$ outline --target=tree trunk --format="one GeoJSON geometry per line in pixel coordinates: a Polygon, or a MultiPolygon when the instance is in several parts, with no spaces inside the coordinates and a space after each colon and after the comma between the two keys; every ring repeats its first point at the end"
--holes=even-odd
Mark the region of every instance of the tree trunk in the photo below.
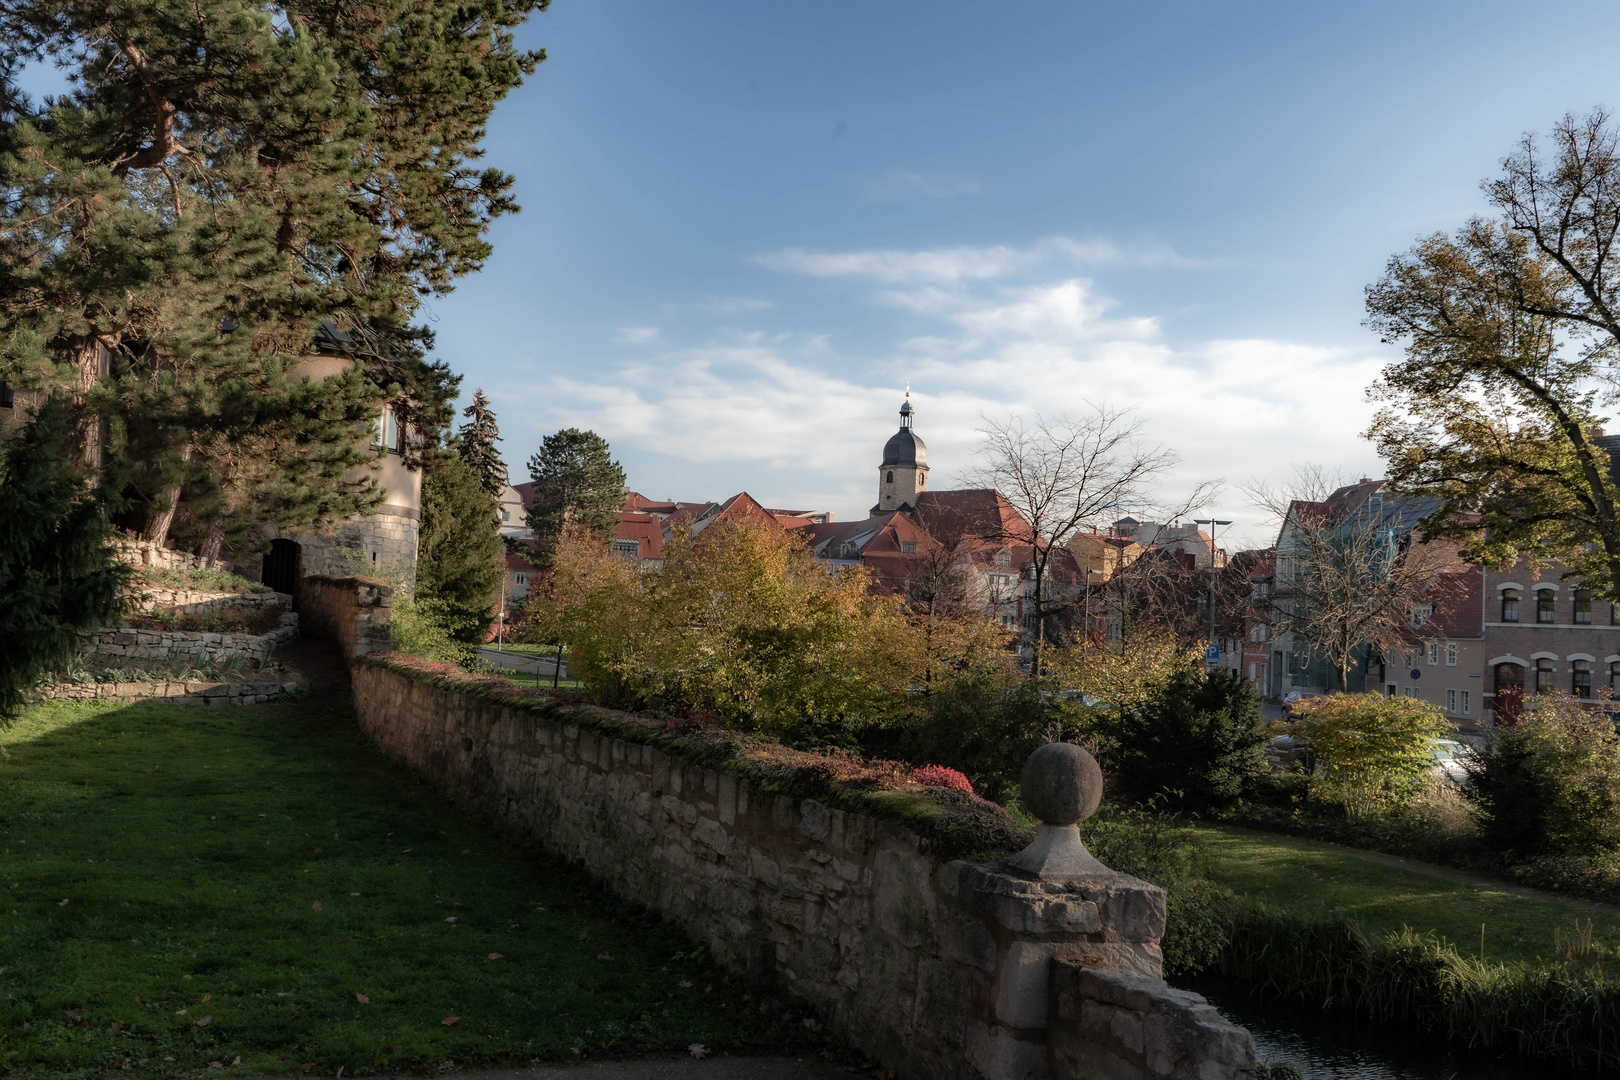
{"type": "Polygon", "coordinates": [[[208,533],[199,555],[207,564],[211,565],[220,558],[224,536],[224,531],[221,518],[215,518],[211,523],[208,533]]]}
{"type": "MultiPolygon", "coordinates": [[[[85,402],[101,377],[100,348],[95,336],[72,338],[69,345],[69,356],[77,371],[76,389],[79,402],[85,402]]],[[[92,410],[86,419],[83,440],[83,461],[92,474],[98,474],[103,464],[102,428],[100,419],[92,410]]]]}
{"type": "MultiPolygon", "coordinates": [[[[162,501],[160,510],[155,508],[142,538],[160,547],[165,546],[168,534],[174,519],[181,487],[178,483],[165,489],[159,497],[162,501]]],[[[190,462],[193,450],[192,445],[188,442],[182,450],[180,456],[181,462],[190,462]]]]}

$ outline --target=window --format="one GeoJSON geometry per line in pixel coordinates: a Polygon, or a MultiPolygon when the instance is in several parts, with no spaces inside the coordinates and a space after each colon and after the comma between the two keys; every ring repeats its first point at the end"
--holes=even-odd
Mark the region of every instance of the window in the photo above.
{"type": "Polygon", "coordinates": [[[528,575],[525,573],[517,573],[515,576],[515,582],[519,585],[523,585],[527,583],[528,579],[528,575]]]}
{"type": "Polygon", "coordinates": [[[1445,662],[1447,666],[1457,666],[1458,662],[1458,646],[1456,642],[1447,642],[1445,645],[1445,662]]]}
{"type": "Polygon", "coordinates": [[[900,546],[902,553],[912,554],[917,552],[917,544],[914,542],[901,541],[900,546]]]}
{"type": "Polygon", "coordinates": [[[1454,714],[1457,710],[1457,691],[1454,689],[1446,689],[1446,711],[1454,714]]]}
{"type": "Polygon", "coordinates": [[[1256,681],[1256,677],[1257,667],[1256,663],[1252,662],[1248,666],[1248,678],[1250,682],[1256,681]]]}
{"type": "Polygon", "coordinates": [[[503,509],[500,514],[500,520],[504,522],[510,522],[510,512],[503,509]]]}
{"type": "Polygon", "coordinates": [[[1585,699],[1591,698],[1592,692],[1592,663],[1584,660],[1576,660],[1571,662],[1571,692],[1575,697],[1585,699]]]}
{"type": "Polygon", "coordinates": [[[1427,665],[1434,666],[1439,664],[1439,642],[1429,642],[1427,645],[1427,665]]]}
{"type": "Polygon", "coordinates": [[[1590,624],[1592,620],[1592,598],[1590,589],[1576,589],[1573,594],[1573,622],[1577,624],[1590,624]]]}
{"type": "Polygon", "coordinates": [[[1620,695],[1620,661],[1616,661],[1609,664],[1610,686],[1612,691],[1620,695]]]}
{"type": "Polygon", "coordinates": [[[894,475],[893,471],[887,471],[885,477],[885,482],[891,484],[894,482],[894,475]]]}
{"type": "Polygon", "coordinates": [[[1009,551],[1002,550],[997,552],[994,558],[994,562],[997,567],[1010,567],[1011,563],[1011,556],[1009,551]]]}
{"type": "Polygon", "coordinates": [[[1496,692],[1500,695],[1504,690],[1522,690],[1525,682],[1525,673],[1524,668],[1517,664],[1511,663],[1496,664],[1494,675],[1494,683],[1496,692]]]}
{"type": "Polygon", "coordinates": [[[1461,696],[1461,714],[1465,716],[1470,715],[1471,702],[1470,699],[1471,695],[1469,690],[1464,690],[1460,692],[1461,696]]]}
{"type": "Polygon", "coordinates": [[[1417,698],[1420,696],[1419,689],[1417,686],[1403,687],[1403,695],[1410,698],[1417,698]]]}
{"type": "Polygon", "coordinates": [[[624,557],[636,557],[639,553],[639,542],[633,539],[612,541],[611,550],[614,555],[624,557]]]}
{"type": "Polygon", "coordinates": [[[1433,609],[1432,605],[1415,605],[1412,610],[1411,626],[1416,627],[1421,627],[1433,614],[1433,609]]]}
{"type": "Polygon", "coordinates": [[[1518,590],[1512,589],[1504,589],[1501,594],[1501,621],[1505,623],[1517,623],[1519,619],[1519,603],[1520,595],[1518,590]]]}
{"type": "Polygon", "coordinates": [[[1546,658],[1536,660],[1536,690],[1537,694],[1553,691],[1553,677],[1554,669],[1553,660],[1546,658]]]}
{"type": "Polygon", "coordinates": [[[1556,593],[1548,588],[1536,591],[1536,620],[1539,623],[1547,624],[1556,622],[1555,600],[1556,593]]]}
{"type": "Polygon", "coordinates": [[[399,448],[399,429],[396,414],[391,406],[384,406],[382,413],[377,426],[374,430],[373,446],[392,452],[397,452],[399,448]]]}

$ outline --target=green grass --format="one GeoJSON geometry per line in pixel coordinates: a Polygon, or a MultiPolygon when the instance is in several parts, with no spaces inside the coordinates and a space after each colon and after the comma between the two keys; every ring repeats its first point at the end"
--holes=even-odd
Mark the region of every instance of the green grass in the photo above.
{"type": "MultiPolygon", "coordinates": [[[[556,646],[509,642],[501,645],[489,644],[480,648],[537,658],[551,659],[556,656],[556,646]]],[[[521,686],[537,685],[543,688],[554,687],[553,675],[545,673],[537,675],[528,672],[504,671],[505,675],[521,686]]],[[[555,689],[582,692],[584,688],[581,680],[568,676],[555,680],[555,689]]]]}
{"type": "Polygon", "coordinates": [[[1311,917],[1335,913],[1351,918],[1375,938],[1407,928],[1452,942],[1464,956],[1479,956],[1481,923],[1485,926],[1484,955],[1489,962],[1536,962],[1555,958],[1555,930],[1563,939],[1591,919],[1593,956],[1601,958],[1620,956],[1620,917],[1585,911],[1555,903],[1452,882],[1369,862],[1338,851],[1300,848],[1284,840],[1205,828],[1197,830],[1204,872],[1212,880],[1240,894],[1274,903],[1300,916],[1311,917]]]}
{"type": "Polygon", "coordinates": [[[0,737],[0,1070],[24,1076],[201,1074],[218,1061],[228,1074],[397,1070],[572,1060],[585,1053],[777,1046],[792,1038],[779,1015],[729,990],[699,949],[668,923],[607,897],[576,869],[527,850],[440,802],[412,776],[388,762],[359,735],[346,702],[216,709],[62,702],[35,707],[0,737]]]}

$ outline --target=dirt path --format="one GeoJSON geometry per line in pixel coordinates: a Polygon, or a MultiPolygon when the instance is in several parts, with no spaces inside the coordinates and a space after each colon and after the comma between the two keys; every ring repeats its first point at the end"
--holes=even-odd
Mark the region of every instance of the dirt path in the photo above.
{"type": "Polygon", "coordinates": [[[836,1080],[848,1080],[852,1071],[827,1060],[781,1057],[721,1057],[698,1060],[683,1055],[608,1062],[588,1062],[573,1066],[529,1068],[525,1069],[447,1074],[438,1080],[836,1080]]]}
{"type": "Polygon", "coordinates": [[[1236,827],[1222,826],[1216,830],[1303,850],[1329,852],[1470,887],[1480,891],[1504,893],[1560,905],[1571,908],[1610,915],[1620,915],[1620,905],[1606,904],[1510,884],[1496,880],[1411,860],[1324,842],[1236,827]]]}

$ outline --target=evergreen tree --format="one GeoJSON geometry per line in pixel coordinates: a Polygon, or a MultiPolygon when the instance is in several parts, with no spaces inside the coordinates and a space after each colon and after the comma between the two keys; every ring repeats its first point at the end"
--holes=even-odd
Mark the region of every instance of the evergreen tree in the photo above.
{"type": "Polygon", "coordinates": [[[109,472],[95,489],[86,488],[83,475],[71,463],[71,449],[84,425],[61,400],[52,400],[20,431],[0,430],[0,643],[0,718],[14,717],[25,691],[70,659],[82,647],[92,631],[117,620],[128,569],[110,556],[108,514],[120,478],[109,472]]]}
{"type": "Polygon", "coordinates": [[[565,534],[607,540],[613,536],[624,497],[626,477],[622,466],[612,459],[608,443],[594,432],[570,428],[545,437],[538,452],[529,459],[528,467],[536,494],[526,516],[528,526],[535,533],[539,564],[547,565],[557,544],[565,534]]]}
{"type": "Polygon", "coordinates": [[[481,643],[491,623],[493,609],[505,574],[504,552],[497,521],[497,502],[482,486],[470,467],[460,457],[447,453],[425,470],[416,583],[419,610],[441,624],[454,640],[470,644],[481,643]]]}
{"type": "Polygon", "coordinates": [[[495,444],[501,440],[495,415],[481,388],[476,390],[473,403],[462,412],[470,421],[459,429],[457,449],[462,460],[477,478],[485,491],[497,499],[507,485],[507,471],[495,444]]]}
{"type": "MultiPolygon", "coordinates": [[[[363,485],[333,493],[324,480],[347,471],[354,437],[387,400],[431,445],[450,418],[448,372],[425,360],[432,334],[413,323],[423,296],[447,291],[488,256],[488,220],[516,209],[505,174],[475,167],[489,112],[544,56],[516,49],[512,30],[546,0],[314,0],[279,4],[223,0],[198,7],[175,0],[0,0],[0,190],[0,378],[19,386],[63,389],[105,414],[122,453],[149,466],[135,478],[159,532],[180,498],[211,519],[242,512],[268,488],[277,524],[317,523],[364,509],[377,493],[363,485]],[[339,327],[362,378],[299,385],[285,374],[311,352],[322,325],[339,327]],[[11,76],[27,62],[55,64],[75,78],[72,91],[40,106],[17,90],[11,76]]],[[[85,426],[84,452],[93,463],[104,459],[99,425],[85,426]]]]}

